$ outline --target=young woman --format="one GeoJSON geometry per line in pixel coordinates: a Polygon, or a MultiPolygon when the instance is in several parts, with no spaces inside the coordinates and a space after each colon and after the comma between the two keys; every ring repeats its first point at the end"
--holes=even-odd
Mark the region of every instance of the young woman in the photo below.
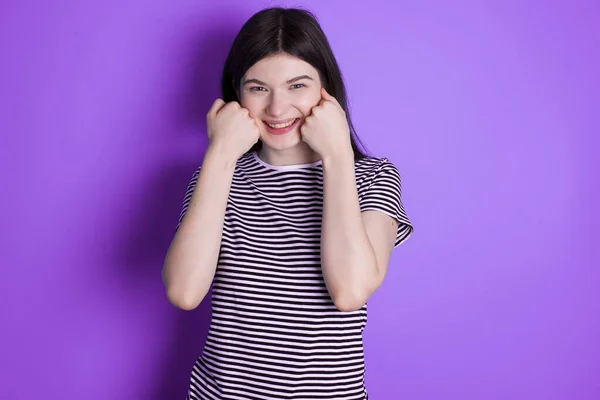
{"type": "Polygon", "coordinates": [[[399,172],[387,159],[367,156],[359,150],[347,107],[345,88],[334,55],[316,19],[305,10],[273,8],[259,12],[246,22],[234,42],[222,72],[222,98],[215,101],[206,118],[209,143],[202,165],[196,170],[186,191],[179,224],[165,260],[163,275],[168,299],[176,306],[188,310],[197,307],[212,287],[212,319],[205,348],[193,368],[188,399],[368,399],[364,378],[362,334],[367,319],[366,301],[383,282],[391,252],[411,234],[412,227],[402,206],[399,172]]]}

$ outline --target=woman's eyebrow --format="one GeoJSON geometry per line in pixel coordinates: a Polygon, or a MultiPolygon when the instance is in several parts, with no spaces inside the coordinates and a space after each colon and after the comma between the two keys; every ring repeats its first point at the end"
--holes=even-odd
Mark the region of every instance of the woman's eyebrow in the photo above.
{"type": "Polygon", "coordinates": [[[263,82],[257,79],[247,79],[243,81],[242,85],[247,85],[245,84],[253,83],[264,86],[267,86],[266,83],[263,82]]]}
{"type": "MultiPolygon", "coordinates": [[[[300,80],[305,79],[313,80],[313,78],[307,75],[302,75],[290,79],[286,81],[286,84],[290,84],[292,83],[300,80]]],[[[251,78],[252,79],[247,79],[243,81],[242,85],[245,85],[251,83],[257,84],[263,86],[267,86],[267,84],[257,79],[251,78]]]]}
{"type": "Polygon", "coordinates": [[[313,80],[314,79],[307,75],[303,75],[291,79],[285,82],[287,83],[285,84],[289,84],[300,80],[305,79],[313,80]]]}

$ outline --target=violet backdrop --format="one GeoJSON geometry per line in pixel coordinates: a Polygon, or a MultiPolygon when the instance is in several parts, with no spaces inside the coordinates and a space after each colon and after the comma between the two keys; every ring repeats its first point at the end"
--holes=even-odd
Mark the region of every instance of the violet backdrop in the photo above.
{"type": "Polygon", "coordinates": [[[218,93],[220,68],[232,39],[245,19],[264,6],[301,5],[315,12],[326,31],[346,79],[355,126],[373,155],[390,157],[402,174],[404,203],[416,229],[413,237],[394,252],[386,282],[369,303],[369,321],[365,334],[367,382],[372,399],[447,400],[591,400],[600,398],[600,286],[599,216],[600,4],[596,1],[316,1],[180,0],[61,1],[21,0],[0,3],[0,152],[2,192],[0,252],[1,271],[0,398],[10,400],[39,398],[69,400],[184,399],[191,366],[201,350],[210,313],[206,303],[193,313],[176,310],[164,298],[159,272],[178,217],[185,188],[206,147],[204,115],[218,93]]]}

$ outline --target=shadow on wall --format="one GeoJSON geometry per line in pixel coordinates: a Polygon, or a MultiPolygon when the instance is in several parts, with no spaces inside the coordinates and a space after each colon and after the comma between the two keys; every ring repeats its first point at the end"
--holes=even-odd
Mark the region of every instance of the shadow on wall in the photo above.
{"type": "MultiPolygon", "coordinates": [[[[159,167],[157,175],[147,185],[147,190],[141,190],[139,199],[134,199],[136,213],[126,225],[130,230],[126,232],[125,259],[129,281],[139,281],[140,277],[151,280],[152,293],[167,303],[159,274],[178,219],[185,190],[194,171],[202,162],[201,158],[191,157],[188,148],[184,157],[169,157],[181,160],[173,165],[159,167]]],[[[177,133],[193,131],[194,140],[199,139],[194,135],[201,135],[201,140],[192,143],[202,145],[197,154],[203,154],[206,147],[206,114],[214,100],[220,96],[220,78],[224,61],[234,38],[241,25],[227,18],[219,18],[220,23],[212,21],[211,26],[224,26],[230,28],[210,31],[203,26],[202,34],[194,38],[187,38],[183,45],[186,59],[180,61],[184,69],[178,77],[179,93],[168,116],[170,127],[177,133]]],[[[178,310],[173,307],[171,313],[161,315],[165,324],[172,324],[172,329],[165,329],[168,349],[155,349],[156,353],[165,354],[165,358],[157,363],[154,377],[148,377],[147,381],[154,386],[143,392],[151,394],[152,400],[184,399],[187,393],[191,370],[204,345],[210,320],[210,303],[208,296],[196,310],[189,312],[178,310]]],[[[173,140],[178,142],[190,139],[178,134],[173,140]]],[[[197,21],[198,25],[202,25],[204,21],[197,21]]],[[[168,132],[167,136],[173,136],[173,132],[168,132]]],[[[172,148],[183,148],[177,145],[172,148]]]]}

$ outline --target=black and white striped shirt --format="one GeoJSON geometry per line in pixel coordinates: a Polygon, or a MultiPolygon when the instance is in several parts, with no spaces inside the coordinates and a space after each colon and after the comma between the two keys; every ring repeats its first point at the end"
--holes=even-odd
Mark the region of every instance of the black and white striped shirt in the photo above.
{"type": "MultiPolygon", "coordinates": [[[[355,312],[342,312],[337,309],[329,295],[323,279],[320,262],[320,244],[323,197],[323,171],[321,162],[290,166],[274,166],[266,164],[254,153],[248,153],[237,161],[226,209],[220,255],[212,288],[212,318],[205,348],[193,368],[188,399],[236,400],[283,399],[306,400],[318,399],[355,400],[368,398],[364,382],[364,364],[362,335],[367,319],[366,306],[355,312]]],[[[399,245],[411,235],[412,227],[402,205],[400,176],[395,166],[385,158],[368,157],[355,162],[355,173],[361,211],[377,210],[394,217],[399,223],[394,246],[399,245]]],[[[200,172],[199,168],[194,174],[185,195],[179,224],[183,219],[200,172]]]]}

